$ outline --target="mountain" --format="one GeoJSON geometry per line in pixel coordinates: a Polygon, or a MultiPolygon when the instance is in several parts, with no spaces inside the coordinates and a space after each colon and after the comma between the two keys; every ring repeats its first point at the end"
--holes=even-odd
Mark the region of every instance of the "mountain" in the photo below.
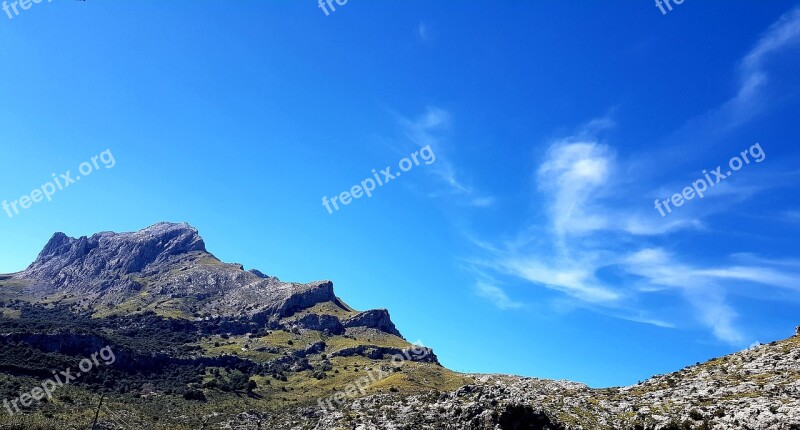
{"type": "MultiPolygon", "coordinates": [[[[75,239],[58,232],[52,237],[34,263],[11,278],[30,284],[26,292],[36,297],[60,295],[81,297],[76,306],[107,307],[103,314],[137,312],[149,309],[166,316],[189,318],[243,318],[260,323],[275,325],[278,320],[317,305],[327,304],[348,314],[354,311],[335,297],[331,281],[320,281],[307,284],[287,283],[265,275],[258,270],[246,271],[240,264],[225,264],[206,251],[205,244],[196,229],[186,224],[160,223],[134,233],[102,233],[75,239]]],[[[386,310],[376,310],[354,315],[329,328],[340,332],[345,327],[371,327],[399,336],[386,310]]]]}
{"type": "Polygon", "coordinates": [[[305,284],[286,282],[238,264],[223,263],[211,254],[196,229],[186,224],[160,223],[133,233],[105,232],[75,239],[56,232],[27,270],[0,276],[0,397],[0,429],[81,429],[94,428],[113,429],[491,429],[800,429],[800,337],[793,337],[694,366],[629,387],[593,389],[579,383],[497,375],[459,374],[442,367],[432,349],[405,340],[385,309],[356,311],[335,295],[332,281],[323,280],[305,284]]]}

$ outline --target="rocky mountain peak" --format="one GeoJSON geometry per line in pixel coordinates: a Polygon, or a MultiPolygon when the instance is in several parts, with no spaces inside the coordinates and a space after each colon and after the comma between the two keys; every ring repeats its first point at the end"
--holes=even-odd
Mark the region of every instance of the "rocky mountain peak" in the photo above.
{"type": "Polygon", "coordinates": [[[139,272],[149,265],[165,261],[171,257],[195,251],[206,252],[205,244],[196,229],[185,223],[170,223],[162,222],[136,232],[122,233],[104,232],[95,234],[89,237],[72,238],[62,233],[57,233],[50,239],[34,262],[23,272],[26,277],[51,280],[63,278],[65,274],[71,274],[67,278],[74,279],[83,276],[96,276],[102,274],[120,275],[139,272]]]}
{"type": "Polygon", "coordinates": [[[123,233],[105,232],[73,239],[61,232],[53,235],[34,262],[24,271],[11,276],[28,284],[30,294],[37,297],[58,296],[80,297],[81,306],[113,312],[117,308],[122,313],[133,311],[158,310],[195,319],[224,317],[249,320],[259,324],[277,325],[277,321],[318,305],[329,308],[334,315],[320,322],[308,317],[304,324],[337,332],[347,329],[372,329],[402,338],[386,310],[371,310],[360,313],[351,309],[337,298],[331,281],[318,281],[307,283],[283,282],[256,269],[247,270],[240,264],[225,264],[206,251],[205,243],[196,229],[185,223],[170,223],[162,222],[136,232],[123,233]]]}

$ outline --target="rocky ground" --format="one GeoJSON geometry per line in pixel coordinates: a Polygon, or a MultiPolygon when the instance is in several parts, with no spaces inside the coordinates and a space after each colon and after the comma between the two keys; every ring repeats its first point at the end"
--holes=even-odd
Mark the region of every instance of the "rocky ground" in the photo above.
{"type": "MultiPolygon", "coordinates": [[[[591,389],[582,384],[564,381],[552,381],[503,375],[471,375],[475,382],[448,393],[433,392],[407,397],[388,395],[369,396],[354,402],[342,410],[320,416],[315,429],[463,429],[486,430],[513,429],[586,429],[759,429],[787,430],[800,429],[800,337],[794,337],[783,341],[757,347],[670,374],[658,376],[637,385],[621,388],[591,389]]],[[[291,421],[280,421],[287,428],[309,428],[304,426],[291,427],[291,421]]],[[[231,428],[248,428],[241,424],[231,428]]],[[[308,415],[317,417],[310,410],[308,415]]]]}

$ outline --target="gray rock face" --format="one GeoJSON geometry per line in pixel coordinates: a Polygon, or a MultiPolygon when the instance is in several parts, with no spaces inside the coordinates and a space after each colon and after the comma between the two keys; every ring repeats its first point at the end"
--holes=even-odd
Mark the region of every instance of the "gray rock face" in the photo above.
{"type": "MultiPolygon", "coordinates": [[[[205,244],[196,229],[184,223],[160,223],[137,232],[127,233],[102,232],[88,237],[72,238],[57,232],[45,246],[35,261],[24,271],[10,276],[31,282],[30,293],[37,296],[70,294],[89,301],[83,305],[112,307],[134,300],[137,308],[169,300],[170,306],[187,315],[199,318],[218,316],[249,319],[259,323],[272,323],[323,302],[341,303],[334,293],[333,282],[325,280],[303,284],[282,282],[257,270],[245,271],[242,265],[222,263],[206,250],[205,244]]],[[[345,327],[370,327],[400,336],[386,310],[375,310],[362,313],[342,324],[336,317],[324,315],[306,315],[298,323],[304,328],[342,334],[345,327]]]]}
{"type": "Polygon", "coordinates": [[[206,253],[204,243],[195,229],[186,224],[159,223],[143,230],[131,233],[117,233],[105,232],[95,234],[89,237],[71,238],[61,233],[56,233],[45,246],[35,261],[24,271],[16,275],[16,278],[34,280],[37,284],[39,293],[48,294],[57,291],[85,295],[109,295],[103,302],[113,302],[113,297],[121,294],[132,293],[140,289],[129,275],[154,267],[166,264],[173,257],[190,253],[206,253]]]}
{"type": "Polygon", "coordinates": [[[418,347],[405,349],[386,347],[381,347],[373,345],[358,345],[358,346],[341,349],[332,353],[330,357],[349,357],[359,355],[375,360],[386,359],[396,356],[398,360],[439,364],[438,359],[431,349],[423,347],[418,347]]]}
{"type": "Polygon", "coordinates": [[[262,279],[266,279],[278,281],[280,280],[276,277],[271,276],[267,275],[256,269],[252,269],[248,272],[262,279]]]}
{"type": "Polygon", "coordinates": [[[316,281],[306,284],[273,282],[268,284],[267,288],[262,284],[250,284],[236,291],[236,295],[231,297],[231,306],[236,307],[243,303],[257,303],[252,311],[248,311],[248,315],[257,320],[266,320],[272,317],[282,318],[290,316],[301,310],[307,309],[319,303],[337,300],[333,288],[333,283],[329,281],[316,281]]]}
{"type": "Polygon", "coordinates": [[[391,320],[389,313],[386,309],[375,309],[366,311],[344,321],[343,324],[345,328],[358,327],[363,327],[372,328],[401,337],[402,336],[391,320]]]}
{"type": "Polygon", "coordinates": [[[345,329],[339,320],[336,316],[326,315],[308,314],[289,323],[299,328],[311,330],[326,331],[331,334],[339,335],[344,333],[345,329]]]}
{"type": "Polygon", "coordinates": [[[91,283],[98,278],[112,279],[124,275],[142,271],[148,266],[166,262],[171,257],[195,251],[206,252],[205,245],[197,230],[186,224],[160,223],[134,233],[118,233],[104,232],[76,239],[70,238],[62,233],[56,233],[47,244],[36,260],[20,275],[27,278],[46,279],[56,286],[65,286],[77,282],[91,283]]]}

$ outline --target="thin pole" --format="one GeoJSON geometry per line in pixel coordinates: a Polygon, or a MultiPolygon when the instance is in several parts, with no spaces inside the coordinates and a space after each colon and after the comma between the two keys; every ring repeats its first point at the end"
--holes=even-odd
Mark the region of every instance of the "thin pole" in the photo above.
{"type": "Polygon", "coordinates": [[[103,401],[105,393],[104,392],[101,396],[100,401],[97,408],[92,426],[92,430],[96,430],[96,426],[101,406],[102,406],[103,401]]]}

